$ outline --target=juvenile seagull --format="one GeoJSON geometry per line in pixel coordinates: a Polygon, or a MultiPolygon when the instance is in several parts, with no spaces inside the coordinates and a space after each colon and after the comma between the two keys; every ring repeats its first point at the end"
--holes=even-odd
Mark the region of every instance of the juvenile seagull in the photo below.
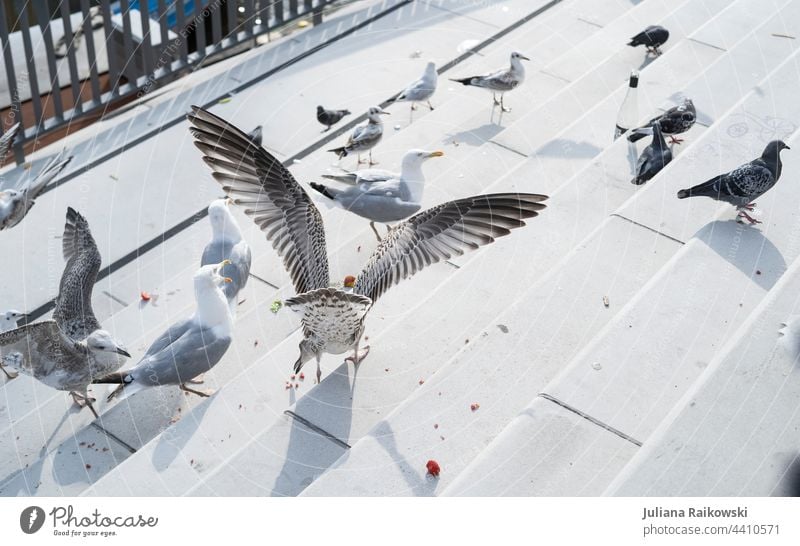
{"type": "Polygon", "coordinates": [[[703,196],[728,203],[736,207],[738,212],[737,220],[746,219],[751,224],[757,224],[762,222],[751,217],[747,211],[754,211],[755,205],[753,201],[765,193],[774,186],[780,177],[782,169],[782,163],[780,159],[780,152],[784,149],[790,149],[783,141],[775,140],[768,143],[760,157],[735,169],[731,172],[719,175],[703,183],[688,189],[681,189],[677,195],[679,199],[697,196],[703,196]]]}
{"type": "Polygon", "coordinates": [[[337,123],[346,116],[352,113],[348,110],[344,109],[338,110],[329,110],[318,104],[316,116],[318,121],[319,122],[327,127],[322,131],[325,132],[330,130],[331,126],[337,123]]]}
{"type": "MultiPolygon", "coordinates": [[[[55,389],[69,391],[77,406],[87,406],[97,415],[86,389],[94,378],[117,370],[124,362],[122,358],[131,356],[108,332],[101,329],[91,306],[92,289],[101,263],[101,259],[87,222],[80,214],[70,208],[67,213],[67,221],[63,238],[63,251],[67,264],[62,275],[60,287],[52,320],[37,322],[0,334],[0,357],[19,353],[20,371],[55,389]]],[[[12,376],[3,369],[7,376],[12,376]]]]}
{"type": "Polygon", "coordinates": [[[397,102],[411,102],[411,110],[417,110],[416,102],[426,102],[431,111],[434,109],[429,100],[435,92],[438,78],[435,63],[431,61],[428,62],[422,77],[411,84],[394,100],[397,102]]]}
{"type": "Polygon", "coordinates": [[[650,128],[654,122],[659,122],[663,134],[670,135],[671,144],[680,144],[684,140],[675,138],[674,135],[683,133],[689,130],[696,122],[696,109],[691,99],[685,98],[682,104],[672,107],[659,116],[653,118],[645,125],[631,131],[627,139],[631,142],[635,142],[645,137],[651,133],[650,128]]]}
{"type": "Polygon", "coordinates": [[[638,174],[630,181],[636,185],[641,185],[648,181],[658,174],[672,159],[672,153],[664,139],[660,126],[658,122],[654,122],[651,127],[653,135],[652,141],[643,151],[637,162],[636,170],[638,174]]]}
{"type": "Polygon", "coordinates": [[[356,152],[358,157],[357,163],[362,164],[360,157],[361,152],[369,151],[369,165],[377,164],[372,159],[371,152],[372,148],[376,146],[381,139],[383,134],[383,124],[380,116],[390,114],[379,107],[371,107],[368,112],[368,120],[367,124],[355,127],[345,146],[329,150],[328,151],[338,154],[339,160],[348,155],[349,153],[356,152]]]}
{"type": "Polygon", "coordinates": [[[220,270],[231,263],[226,260],[218,264],[202,266],[195,274],[193,280],[197,308],[195,314],[189,319],[176,323],[154,341],[140,362],[129,370],[109,374],[94,380],[94,384],[120,384],[108,397],[109,401],[121,393],[126,397],[149,387],[169,385],[178,385],[181,390],[203,396],[210,394],[185,386],[188,382],[210,370],[221,360],[231,343],[233,318],[226,298],[220,286],[224,283],[230,283],[232,279],[220,276],[220,270]]]}
{"type": "Polygon", "coordinates": [[[2,165],[21,126],[21,123],[16,123],[7,130],[0,138],[0,165],[2,165]]]}
{"type": "Polygon", "coordinates": [[[224,266],[221,275],[230,278],[231,282],[224,286],[223,291],[229,303],[231,313],[235,318],[237,306],[237,295],[245,286],[248,280],[252,259],[250,247],[243,238],[237,222],[228,207],[231,199],[219,199],[212,202],[207,209],[212,230],[212,241],[205,247],[201,260],[201,266],[218,264],[224,260],[229,260],[228,264],[224,266]]]}
{"type": "Polygon", "coordinates": [[[349,359],[356,365],[367,355],[368,347],[358,352],[366,314],[378,298],[393,285],[432,264],[491,243],[498,237],[509,234],[511,230],[525,225],[523,219],[534,217],[544,208],[545,195],[506,193],[474,196],[445,203],[423,211],[393,227],[369,259],[350,292],[330,286],[329,270],[324,228],[321,215],[307,194],[284,166],[264,149],[252,149],[243,132],[220,118],[195,106],[189,118],[196,145],[204,154],[204,161],[212,168],[214,177],[236,204],[244,207],[281,257],[298,295],[285,301],[286,305],[303,316],[304,338],[300,343],[300,355],[293,367],[296,374],[308,360],[317,360],[317,381],[321,379],[320,360],[323,353],[341,354],[351,349],[355,351],[349,359]]]}
{"type": "Polygon", "coordinates": [[[405,219],[420,210],[425,181],[421,164],[433,157],[440,157],[444,155],[440,150],[432,152],[415,149],[406,153],[402,161],[400,173],[377,169],[364,170],[334,175],[321,175],[325,178],[348,184],[348,188],[342,190],[312,182],[310,186],[342,208],[370,220],[370,225],[380,242],[381,237],[375,226],[375,222],[392,223],[405,219]]]}
{"type": "Polygon", "coordinates": [[[501,69],[484,75],[475,76],[450,80],[468,86],[473,86],[487,89],[493,93],[493,106],[500,106],[503,112],[509,112],[511,109],[504,106],[503,99],[504,93],[508,92],[516,88],[524,82],[525,76],[525,70],[521,60],[531,60],[519,52],[512,52],[510,58],[510,67],[501,69]],[[497,92],[501,94],[499,102],[496,97],[497,92]]]}
{"type": "Polygon", "coordinates": [[[627,45],[632,47],[636,47],[640,45],[645,45],[648,52],[658,56],[662,54],[660,47],[669,39],[669,31],[664,27],[656,25],[650,25],[643,31],[631,38],[631,40],[627,45]]]}
{"type": "Polygon", "coordinates": [[[12,330],[17,328],[17,322],[26,316],[25,314],[19,311],[11,309],[0,315],[0,333],[12,330]]]}
{"type": "Polygon", "coordinates": [[[41,172],[21,190],[11,189],[0,192],[0,230],[12,228],[22,221],[25,216],[35,203],[35,199],[38,195],[67,165],[71,160],[73,156],[65,157],[66,152],[63,151],[45,165],[41,172]]]}

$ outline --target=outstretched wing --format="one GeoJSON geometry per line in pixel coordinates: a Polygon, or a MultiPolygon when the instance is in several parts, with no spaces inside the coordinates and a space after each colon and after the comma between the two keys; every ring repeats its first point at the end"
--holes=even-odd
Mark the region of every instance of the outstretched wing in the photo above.
{"type": "Polygon", "coordinates": [[[0,138],[0,164],[2,164],[21,126],[20,123],[16,123],[5,132],[0,138]]]}
{"type": "Polygon", "coordinates": [[[101,256],[91,233],[87,219],[70,207],[67,212],[62,244],[64,258],[67,262],[62,276],[53,318],[68,337],[74,340],[83,339],[95,330],[99,329],[100,325],[94,314],[91,301],[93,288],[101,265],[101,256]]]}
{"type": "Polygon", "coordinates": [[[47,162],[38,175],[28,185],[24,191],[25,194],[26,208],[30,209],[33,201],[41,192],[57,175],[61,173],[64,169],[71,161],[74,156],[67,156],[66,148],[47,162]]]}
{"type": "Polygon", "coordinates": [[[65,362],[74,360],[75,353],[71,342],[65,338],[57,323],[53,320],[34,323],[0,334],[0,358],[9,357],[13,365],[25,373],[38,378],[49,376],[56,367],[61,368],[65,362]],[[23,356],[19,362],[15,361],[14,353],[19,353],[23,356]]]}
{"type": "Polygon", "coordinates": [[[193,107],[193,114],[189,115],[196,146],[205,154],[203,159],[212,168],[214,177],[236,204],[244,206],[246,212],[261,229],[281,258],[298,294],[329,285],[329,274],[323,221],[319,212],[307,194],[283,165],[264,149],[254,146],[244,132],[200,107],[193,107]]]}
{"type": "Polygon", "coordinates": [[[354,293],[369,297],[373,302],[391,286],[432,264],[494,242],[495,238],[509,234],[511,230],[525,225],[523,219],[537,216],[539,211],[545,208],[546,195],[505,193],[475,196],[448,202],[420,212],[394,227],[375,250],[354,286],[354,293]]]}

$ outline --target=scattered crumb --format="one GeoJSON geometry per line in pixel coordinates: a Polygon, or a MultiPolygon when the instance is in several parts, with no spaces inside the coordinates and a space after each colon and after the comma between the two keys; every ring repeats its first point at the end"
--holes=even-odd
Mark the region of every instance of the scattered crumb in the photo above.
{"type": "Polygon", "coordinates": [[[217,102],[220,104],[224,104],[228,103],[232,100],[231,97],[224,97],[217,102]]]}
{"type": "Polygon", "coordinates": [[[364,336],[365,341],[368,341],[369,340],[369,336],[364,336]]]}
{"type": "Polygon", "coordinates": [[[443,442],[445,439],[445,437],[444,436],[440,436],[440,438],[443,442]]]}
{"type": "Polygon", "coordinates": [[[471,411],[477,411],[480,407],[481,406],[477,403],[472,403],[470,406],[471,411]]]}
{"type": "Polygon", "coordinates": [[[91,464],[87,464],[89,463],[85,464],[85,468],[88,470],[91,469],[91,464]]]}
{"type": "Polygon", "coordinates": [[[361,246],[360,244],[357,248],[357,252],[360,252],[361,250],[361,246]]]}
{"type": "Polygon", "coordinates": [[[191,459],[190,461],[190,465],[194,465],[194,459],[191,459]]]}
{"type": "Polygon", "coordinates": [[[465,339],[464,343],[465,345],[469,343],[470,340],[468,339],[469,338],[465,339]]]}
{"type": "Polygon", "coordinates": [[[425,381],[423,380],[425,379],[420,379],[419,381],[419,385],[423,385],[425,381]]]}
{"type": "Polygon", "coordinates": [[[429,460],[426,464],[427,473],[434,477],[438,477],[441,471],[440,465],[434,460],[429,460]]]}
{"type": "Polygon", "coordinates": [[[498,324],[497,326],[500,330],[501,332],[505,334],[509,332],[509,331],[508,327],[502,324],[498,324]]]}
{"type": "Polygon", "coordinates": [[[784,34],[775,33],[770,34],[774,37],[778,37],[792,39],[797,39],[793,36],[784,34]]]}
{"type": "Polygon", "coordinates": [[[385,368],[385,372],[389,372],[390,369],[389,368],[385,368]]]}
{"type": "Polygon", "coordinates": [[[295,380],[296,376],[295,374],[291,374],[290,377],[291,380],[295,380]]]}
{"type": "Polygon", "coordinates": [[[291,389],[292,386],[290,382],[286,382],[285,385],[285,390],[291,389]]]}
{"type": "Polygon", "coordinates": [[[281,308],[283,304],[281,300],[275,300],[271,305],[269,310],[273,313],[277,313],[281,308]]]}
{"type": "Polygon", "coordinates": [[[302,371],[299,375],[299,379],[302,381],[304,381],[305,377],[304,373],[302,371]]]}
{"type": "Polygon", "coordinates": [[[148,292],[144,291],[143,290],[140,294],[140,296],[141,300],[146,302],[151,300],[151,296],[148,292]]]}
{"type": "Polygon", "coordinates": [[[243,405],[241,404],[239,404],[238,409],[241,409],[239,410],[243,409],[243,405]]]}
{"type": "Polygon", "coordinates": [[[760,270],[756,270],[756,275],[761,275],[761,271],[760,270]]]}
{"type": "Polygon", "coordinates": [[[114,180],[117,181],[120,179],[114,174],[109,174],[109,177],[114,180]]]}
{"type": "Polygon", "coordinates": [[[259,341],[257,339],[255,340],[254,341],[254,345],[252,346],[257,347],[259,343],[259,341]]]}
{"type": "Polygon", "coordinates": [[[603,303],[606,308],[607,308],[610,306],[610,302],[608,296],[603,296],[603,303]]]}
{"type": "Polygon", "coordinates": [[[434,429],[438,429],[439,427],[438,423],[436,423],[433,425],[434,429]]]}

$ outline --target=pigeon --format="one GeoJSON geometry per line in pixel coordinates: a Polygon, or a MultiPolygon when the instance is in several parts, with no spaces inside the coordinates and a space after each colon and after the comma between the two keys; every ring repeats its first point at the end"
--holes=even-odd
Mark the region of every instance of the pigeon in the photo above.
{"type": "Polygon", "coordinates": [[[12,330],[17,328],[17,324],[19,320],[23,319],[26,315],[19,311],[11,309],[0,315],[0,333],[12,330]]]}
{"type": "Polygon", "coordinates": [[[669,31],[664,27],[656,25],[651,25],[635,36],[631,38],[631,40],[627,45],[632,47],[636,47],[640,45],[646,46],[648,53],[652,53],[658,56],[662,54],[660,47],[669,39],[669,31]]]}
{"type": "Polygon", "coordinates": [[[535,217],[544,209],[547,196],[538,194],[503,193],[473,196],[444,203],[418,213],[394,226],[373,253],[350,291],[331,286],[324,225],[320,213],[308,195],[284,166],[264,149],[252,150],[244,132],[202,108],[194,107],[189,119],[196,146],[203,152],[205,162],[211,167],[214,177],[228,195],[252,217],[280,256],[295,288],[296,296],[285,300],[285,306],[301,314],[304,336],[299,345],[300,355],[294,365],[295,374],[311,359],[317,360],[317,382],[321,379],[320,359],[324,353],[341,354],[353,349],[353,355],[347,359],[357,366],[368,353],[369,347],[359,350],[367,314],[380,296],[392,286],[433,264],[488,244],[525,225],[525,219],[535,217]]]}
{"type": "Polygon", "coordinates": [[[755,208],[753,201],[765,193],[774,186],[781,176],[782,166],[779,153],[784,149],[790,149],[782,140],[775,140],[768,143],[760,157],[735,169],[731,172],[719,175],[703,183],[688,189],[681,189],[677,195],[679,199],[697,196],[709,197],[716,200],[726,202],[736,207],[738,212],[737,220],[745,219],[751,224],[757,224],[762,222],[751,217],[748,212],[752,212],[755,208]]]}
{"type": "Polygon", "coordinates": [[[4,163],[6,157],[12,145],[15,138],[21,127],[21,123],[16,123],[7,130],[0,138],[0,166],[4,163]]]}
{"type": "Polygon", "coordinates": [[[501,69],[484,75],[475,76],[450,80],[468,86],[473,86],[483,88],[492,92],[493,96],[493,106],[499,106],[503,112],[509,112],[511,109],[504,106],[503,99],[504,93],[508,92],[516,88],[524,82],[525,76],[525,70],[521,60],[531,60],[524,55],[518,52],[512,52],[510,58],[510,67],[501,69]],[[499,102],[496,97],[497,92],[501,94],[499,102]]]}
{"type": "Polygon", "coordinates": [[[201,260],[201,266],[217,264],[225,260],[230,260],[223,268],[220,274],[233,280],[222,288],[229,303],[231,314],[235,317],[238,303],[237,298],[238,293],[244,288],[247,282],[252,261],[251,251],[249,246],[243,238],[238,224],[228,208],[231,199],[217,199],[208,206],[208,213],[212,231],[212,241],[206,245],[201,260]]]}
{"type": "Polygon", "coordinates": [[[10,229],[20,223],[35,203],[35,199],[44,188],[68,165],[73,156],[66,157],[64,150],[45,165],[38,175],[21,190],[11,189],[0,191],[0,230],[10,229]]]}
{"type": "Polygon", "coordinates": [[[248,135],[248,136],[252,143],[257,146],[262,146],[263,136],[263,126],[258,124],[248,135]]]}
{"type": "Polygon", "coordinates": [[[169,385],[177,385],[181,390],[206,397],[210,394],[188,387],[186,383],[200,383],[196,378],[213,368],[222,358],[231,344],[233,318],[226,298],[221,288],[223,283],[231,283],[231,279],[220,275],[220,270],[231,263],[225,259],[222,263],[202,266],[194,275],[193,280],[197,309],[192,317],[174,324],[153,342],[139,363],[130,369],[105,375],[94,380],[94,384],[116,384],[120,385],[107,397],[109,401],[121,394],[120,400],[149,387],[169,385]]]}
{"type": "Polygon", "coordinates": [[[662,114],[650,120],[645,126],[632,130],[628,137],[629,142],[635,142],[645,137],[651,133],[650,128],[655,121],[659,122],[661,129],[663,133],[670,136],[671,143],[676,144],[680,144],[684,140],[675,138],[673,135],[684,133],[690,129],[696,122],[696,112],[695,107],[691,99],[685,98],[682,104],[672,107],[662,114]]]}
{"type": "Polygon", "coordinates": [[[346,116],[352,113],[348,110],[344,109],[338,110],[329,110],[318,104],[317,109],[317,119],[321,124],[326,125],[326,129],[323,130],[323,132],[330,130],[330,128],[346,116]]]}
{"type": "Polygon", "coordinates": [[[661,171],[672,159],[672,153],[665,141],[660,126],[659,122],[655,121],[652,125],[653,138],[651,143],[644,149],[637,162],[636,170],[637,174],[631,181],[632,184],[639,185],[643,184],[651,179],[661,171]]]}
{"type": "Polygon", "coordinates": [[[345,146],[329,150],[328,151],[338,154],[339,160],[347,156],[349,153],[356,152],[358,156],[357,164],[363,163],[360,157],[361,152],[369,151],[369,158],[368,165],[378,164],[372,160],[371,150],[381,140],[383,133],[383,125],[380,116],[390,114],[378,106],[369,108],[368,115],[368,123],[364,125],[358,126],[354,129],[345,146]]]}
{"type": "Polygon", "coordinates": [[[437,74],[435,62],[431,61],[427,63],[423,76],[411,84],[395,98],[395,102],[411,102],[411,111],[416,110],[416,103],[425,101],[431,112],[434,108],[429,100],[435,92],[437,84],[437,74]]]}
{"type": "Polygon", "coordinates": [[[401,221],[420,210],[425,181],[421,166],[424,162],[431,158],[444,156],[443,152],[439,151],[432,152],[414,149],[404,155],[399,173],[376,169],[358,171],[336,175],[323,175],[323,177],[347,184],[348,188],[342,190],[312,182],[310,186],[342,208],[370,220],[370,225],[380,242],[381,237],[375,226],[375,222],[387,223],[401,221]]]}
{"type": "MultiPolygon", "coordinates": [[[[5,357],[19,352],[20,371],[55,389],[68,391],[78,406],[88,406],[94,415],[98,416],[92,404],[95,400],[88,396],[87,388],[94,378],[116,371],[130,355],[108,332],[102,329],[94,314],[91,303],[92,290],[101,264],[100,255],[85,218],[69,207],[62,243],[64,257],[67,263],[61,278],[60,287],[52,320],[31,323],[7,332],[0,334],[0,355],[6,363],[5,357]]],[[[0,365],[8,377],[13,377],[0,365]]]]}

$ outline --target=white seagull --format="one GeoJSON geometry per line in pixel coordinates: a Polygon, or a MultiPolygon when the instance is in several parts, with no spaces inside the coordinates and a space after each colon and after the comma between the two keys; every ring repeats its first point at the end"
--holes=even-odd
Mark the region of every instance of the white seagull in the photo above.
{"type": "Polygon", "coordinates": [[[356,152],[358,165],[363,163],[360,157],[361,152],[369,151],[369,165],[377,164],[372,159],[371,151],[378,143],[381,139],[383,134],[383,124],[380,115],[390,115],[380,107],[371,107],[368,112],[368,120],[367,124],[355,127],[345,146],[327,150],[334,153],[341,159],[351,153],[356,152]]]}
{"type": "Polygon", "coordinates": [[[323,174],[325,178],[346,184],[350,186],[343,190],[312,182],[310,186],[342,208],[369,220],[371,227],[380,241],[381,237],[375,226],[375,222],[390,223],[401,221],[420,210],[424,190],[425,180],[421,165],[430,158],[444,156],[443,152],[414,149],[407,152],[403,157],[400,173],[377,169],[362,170],[340,174],[323,174]]]}
{"type": "Polygon", "coordinates": [[[503,99],[504,93],[508,92],[518,87],[524,82],[525,76],[525,70],[521,60],[531,60],[524,55],[518,52],[512,52],[510,56],[510,66],[484,75],[474,76],[458,79],[452,79],[450,80],[468,86],[473,86],[483,88],[492,92],[493,96],[493,106],[500,106],[503,112],[509,112],[511,109],[504,106],[503,99]],[[497,92],[501,95],[499,102],[496,97],[497,92]]]}
{"type": "Polygon", "coordinates": [[[331,286],[324,227],[320,213],[307,194],[283,165],[264,149],[253,149],[245,133],[218,117],[198,107],[194,107],[189,119],[196,146],[204,153],[204,161],[212,168],[214,177],[236,204],[244,207],[281,257],[298,295],[285,301],[286,306],[301,314],[305,337],[300,343],[300,355],[293,367],[296,374],[308,360],[317,360],[317,381],[321,379],[320,360],[323,353],[340,354],[352,349],[355,353],[347,359],[357,365],[369,350],[358,351],[367,313],[379,297],[393,285],[432,264],[494,242],[495,238],[509,234],[511,230],[525,225],[523,219],[534,217],[544,208],[545,195],[508,193],[474,196],[445,203],[423,211],[393,227],[370,257],[350,292],[331,286]]]}
{"type": "Polygon", "coordinates": [[[426,102],[431,112],[434,108],[430,102],[430,98],[432,97],[436,90],[438,76],[437,75],[436,66],[433,61],[429,61],[421,78],[411,84],[395,98],[395,102],[411,102],[411,111],[416,110],[416,102],[426,102]]]}

